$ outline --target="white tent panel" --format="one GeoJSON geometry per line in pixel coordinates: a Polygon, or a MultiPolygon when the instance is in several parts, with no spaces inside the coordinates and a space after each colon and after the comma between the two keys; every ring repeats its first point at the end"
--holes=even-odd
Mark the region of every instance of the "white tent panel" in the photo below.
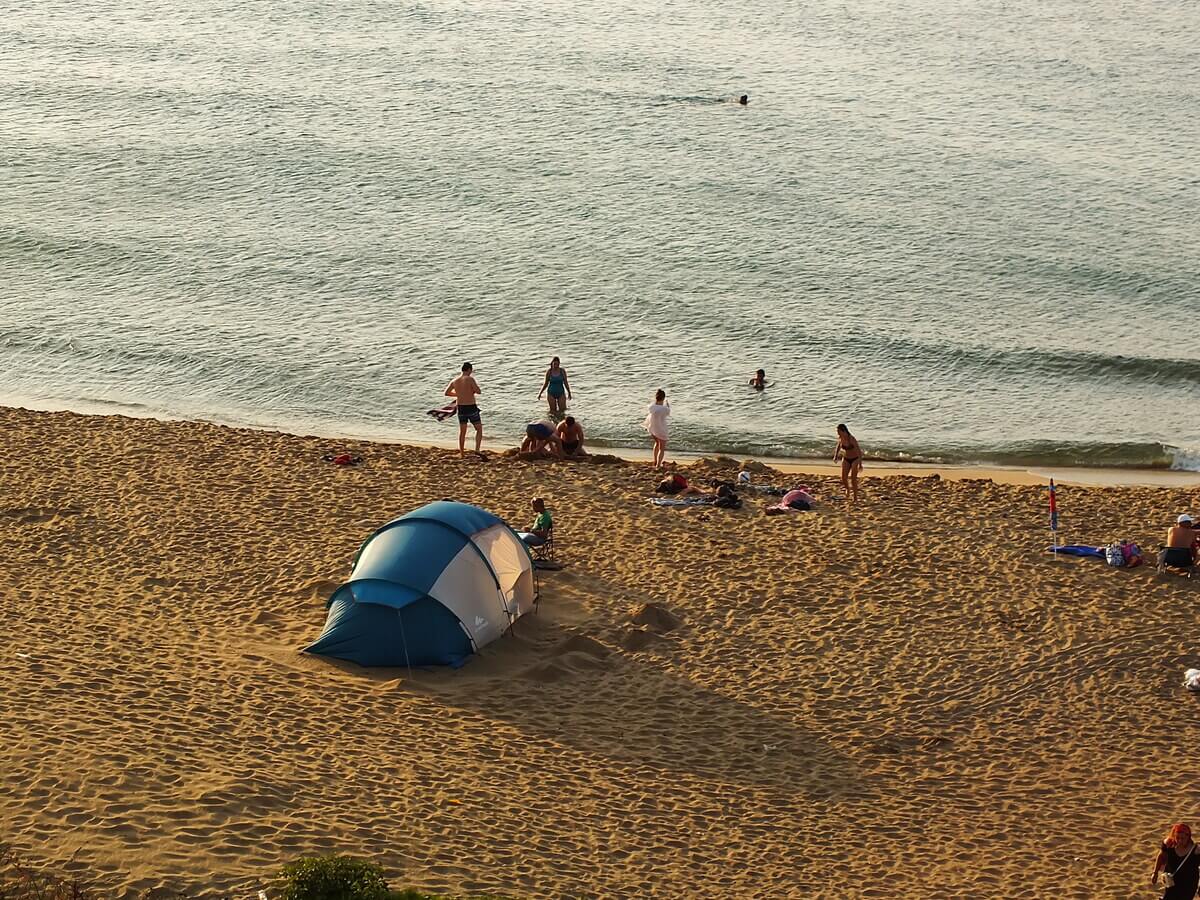
{"type": "Polygon", "coordinates": [[[515,533],[504,524],[497,524],[472,536],[473,540],[488,559],[495,572],[508,605],[515,618],[532,610],[534,598],[534,582],[529,554],[515,533]]]}
{"type": "Polygon", "coordinates": [[[478,649],[501,636],[510,624],[509,616],[489,566],[475,547],[468,542],[447,565],[429,591],[429,595],[452,611],[462,623],[478,649]]]}

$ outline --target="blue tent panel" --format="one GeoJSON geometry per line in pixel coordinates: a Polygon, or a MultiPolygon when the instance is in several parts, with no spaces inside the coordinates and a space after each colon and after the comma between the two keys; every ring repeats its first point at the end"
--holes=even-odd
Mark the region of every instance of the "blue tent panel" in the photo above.
{"type": "MultiPolygon", "coordinates": [[[[391,605],[381,605],[377,598],[365,603],[356,602],[355,595],[365,583],[356,583],[352,592],[348,585],[337,591],[331,601],[325,629],[316,642],[306,648],[307,652],[343,659],[365,666],[387,666],[391,667],[441,665],[460,666],[473,652],[469,639],[454,614],[441,604],[425,595],[415,597],[408,591],[403,592],[407,602],[399,609],[391,605]]],[[[376,592],[389,586],[369,582],[376,592]]]]}
{"type": "Polygon", "coordinates": [[[423,593],[429,591],[450,562],[469,543],[469,538],[451,527],[435,521],[429,522],[401,519],[391,524],[375,534],[366,542],[355,563],[351,579],[377,579],[402,584],[423,593]]]}
{"type": "Polygon", "coordinates": [[[335,600],[346,594],[355,602],[381,605],[398,610],[426,596],[425,592],[389,581],[368,579],[349,582],[342,585],[335,591],[327,603],[331,608],[335,600]]]}
{"type": "Polygon", "coordinates": [[[431,520],[443,523],[468,536],[478,533],[501,522],[498,517],[487,511],[472,505],[448,501],[436,501],[412,511],[393,521],[418,520],[431,520]]]}

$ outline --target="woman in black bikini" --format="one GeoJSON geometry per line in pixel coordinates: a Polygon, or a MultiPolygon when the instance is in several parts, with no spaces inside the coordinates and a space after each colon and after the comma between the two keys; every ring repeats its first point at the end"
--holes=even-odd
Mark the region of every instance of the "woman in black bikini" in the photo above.
{"type": "Polygon", "coordinates": [[[849,432],[845,424],[837,425],[838,442],[834,456],[834,462],[841,458],[841,484],[848,497],[857,502],[859,498],[858,476],[862,469],[862,462],[863,454],[857,439],[849,432]]]}
{"type": "Polygon", "coordinates": [[[1158,885],[1160,872],[1164,875],[1165,889],[1162,900],[1193,900],[1200,882],[1200,858],[1197,854],[1197,848],[1192,839],[1190,828],[1185,824],[1176,824],[1170,830],[1157,856],[1152,877],[1152,884],[1158,885]]]}

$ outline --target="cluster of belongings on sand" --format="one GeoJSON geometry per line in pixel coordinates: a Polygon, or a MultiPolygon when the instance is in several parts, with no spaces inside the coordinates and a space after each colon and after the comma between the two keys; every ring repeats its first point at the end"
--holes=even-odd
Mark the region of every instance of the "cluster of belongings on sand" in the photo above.
{"type": "Polygon", "coordinates": [[[337,466],[351,466],[360,464],[363,460],[362,455],[355,455],[345,452],[339,452],[331,451],[322,455],[322,460],[333,464],[337,466]]]}
{"type": "Polygon", "coordinates": [[[1076,545],[1067,545],[1047,548],[1047,552],[1056,552],[1063,555],[1104,559],[1109,566],[1118,567],[1133,568],[1143,564],[1144,558],[1142,552],[1137,544],[1131,541],[1118,541],[1106,546],[1076,545]]]}
{"type": "Polygon", "coordinates": [[[782,495],[782,499],[776,504],[766,507],[765,512],[769,515],[800,511],[810,511],[816,502],[807,485],[802,485],[782,495]]]}
{"type": "Polygon", "coordinates": [[[817,502],[810,488],[805,484],[789,490],[775,487],[751,484],[748,471],[739,473],[737,483],[719,479],[710,480],[711,489],[697,487],[681,474],[673,473],[663,478],[655,488],[657,493],[670,496],[649,498],[651,505],[663,507],[713,506],[719,508],[736,509],[742,507],[742,500],[737,491],[750,490],[780,499],[764,509],[770,515],[810,510],[817,502]]]}

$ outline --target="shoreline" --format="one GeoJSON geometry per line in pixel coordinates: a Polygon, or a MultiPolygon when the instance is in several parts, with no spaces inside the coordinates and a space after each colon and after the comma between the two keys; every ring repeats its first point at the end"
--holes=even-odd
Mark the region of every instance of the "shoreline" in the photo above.
{"type": "MultiPolygon", "coordinates": [[[[1166,469],[1106,467],[1040,466],[1009,466],[990,464],[951,464],[873,460],[868,456],[861,476],[865,479],[896,477],[924,478],[934,476],[951,481],[990,480],[997,483],[1022,486],[1046,484],[1052,477],[1057,483],[1093,487],[1123,487],[1200,488],[1200,472],[1166,469]]],[[[374,432],[308,430],[294,431],[282,425],[252,424],[220,418],[189,418],[157,414],[148,410],[143,414],[134,408],[114,412],[110,404],[100,403],[69,405],[58,403],[36,403],[0,395],[0,406],[10,409],[49,413],[68,413],[85,417],[143,419],[164,422],[192,422],[268,433],[333,441],[353,441],[392,446],[449,450],[457,449],[457,439],[439,440],[374,432]]],[[[838,477],[841,468],[827,460],[814,458],[758,456],[713,451],[669,450],[667,462],[688,467],[706,458],[722,457],[743,462],[752,459],[786,474],[838,477]]],[[[648,463],[652,457],[649,449],[601,446],[592,448],[592,454],[612,456],[626,462],[648,463]]],[[[491,447],[485,433],[484,450],[499,454],[516,446],[491,447]]]]}

